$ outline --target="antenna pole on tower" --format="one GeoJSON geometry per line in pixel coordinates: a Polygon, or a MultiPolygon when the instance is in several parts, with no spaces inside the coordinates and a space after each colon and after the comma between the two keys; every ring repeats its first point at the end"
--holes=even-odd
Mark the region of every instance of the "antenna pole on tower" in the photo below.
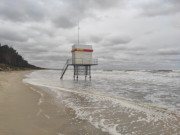
{"type": "Polygon", "coordinates": [[[80,31],[79,24],[79,18],[78,21],[78,46],[79,44],[79,29],[80,31]]]}

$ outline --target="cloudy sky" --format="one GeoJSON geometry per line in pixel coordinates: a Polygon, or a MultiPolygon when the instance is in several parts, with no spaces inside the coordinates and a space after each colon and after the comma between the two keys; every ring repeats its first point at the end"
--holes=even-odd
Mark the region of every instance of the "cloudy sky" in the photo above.
{"type": "Polygon", "coordinates": [[[75,43],[77,43],[77,24],[79,19],[80,25],[80,44],[93,44],[94,53],[94,57],[98,58],[100,63],[99,68],[137,69],[180,69],[180,0],[0,0],[0,42],[2,45],[7,44],[13,47],[30,63],[40,67],[57,68],[61,68],[67,59],[71,57],[71,46],[75,43]]]}

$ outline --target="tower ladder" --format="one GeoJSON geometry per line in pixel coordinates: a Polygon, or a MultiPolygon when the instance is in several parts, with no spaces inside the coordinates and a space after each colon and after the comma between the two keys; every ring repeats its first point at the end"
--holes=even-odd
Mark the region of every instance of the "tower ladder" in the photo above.
{"type": "Polygon", "coordinates": [[[69,61],[69,59],[68,59],[65,64],[62,70],[60,79],[62,79],[68,67],[69,61]]]}

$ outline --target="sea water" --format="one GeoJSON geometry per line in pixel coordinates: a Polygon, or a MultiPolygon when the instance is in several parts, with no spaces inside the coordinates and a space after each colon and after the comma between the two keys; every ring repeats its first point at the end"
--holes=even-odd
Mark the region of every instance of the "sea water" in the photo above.
{"type": "Polygon", "coordinates": [[[107,132],[111,134],[180,134],[180,124],[179,120],[180,116],[180,71],[110,71],[96,70],[92,71],[92,77],[91,82],[89,79],[85,80],[84,76],[80,76],[78,81],[73,79],[73,73],[71,70],[67,71],[62,81],[59,79],[61,71],[55,70],[39,70],[26,75],[27,78],[23,80],[24,82],[39,86],[47,89],[43,89],[50,94],[54,95],[54,99],[57,103],[63,103],[67,107],[72,108],[75,112],[77,118],[89,121],[93,125],[97,128],[100,128],[103,132],[107,132]]]}

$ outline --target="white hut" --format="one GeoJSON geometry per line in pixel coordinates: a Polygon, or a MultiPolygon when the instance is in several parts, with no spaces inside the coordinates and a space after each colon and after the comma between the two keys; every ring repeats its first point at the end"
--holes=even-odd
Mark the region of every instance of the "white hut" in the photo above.
{"type": "Polygon", "coordinates": [[[73,45],[72,48],[72,64],[83,65],[91,65],[93,60],[92,53],[93,52],[92,45],[73,45]]]}

